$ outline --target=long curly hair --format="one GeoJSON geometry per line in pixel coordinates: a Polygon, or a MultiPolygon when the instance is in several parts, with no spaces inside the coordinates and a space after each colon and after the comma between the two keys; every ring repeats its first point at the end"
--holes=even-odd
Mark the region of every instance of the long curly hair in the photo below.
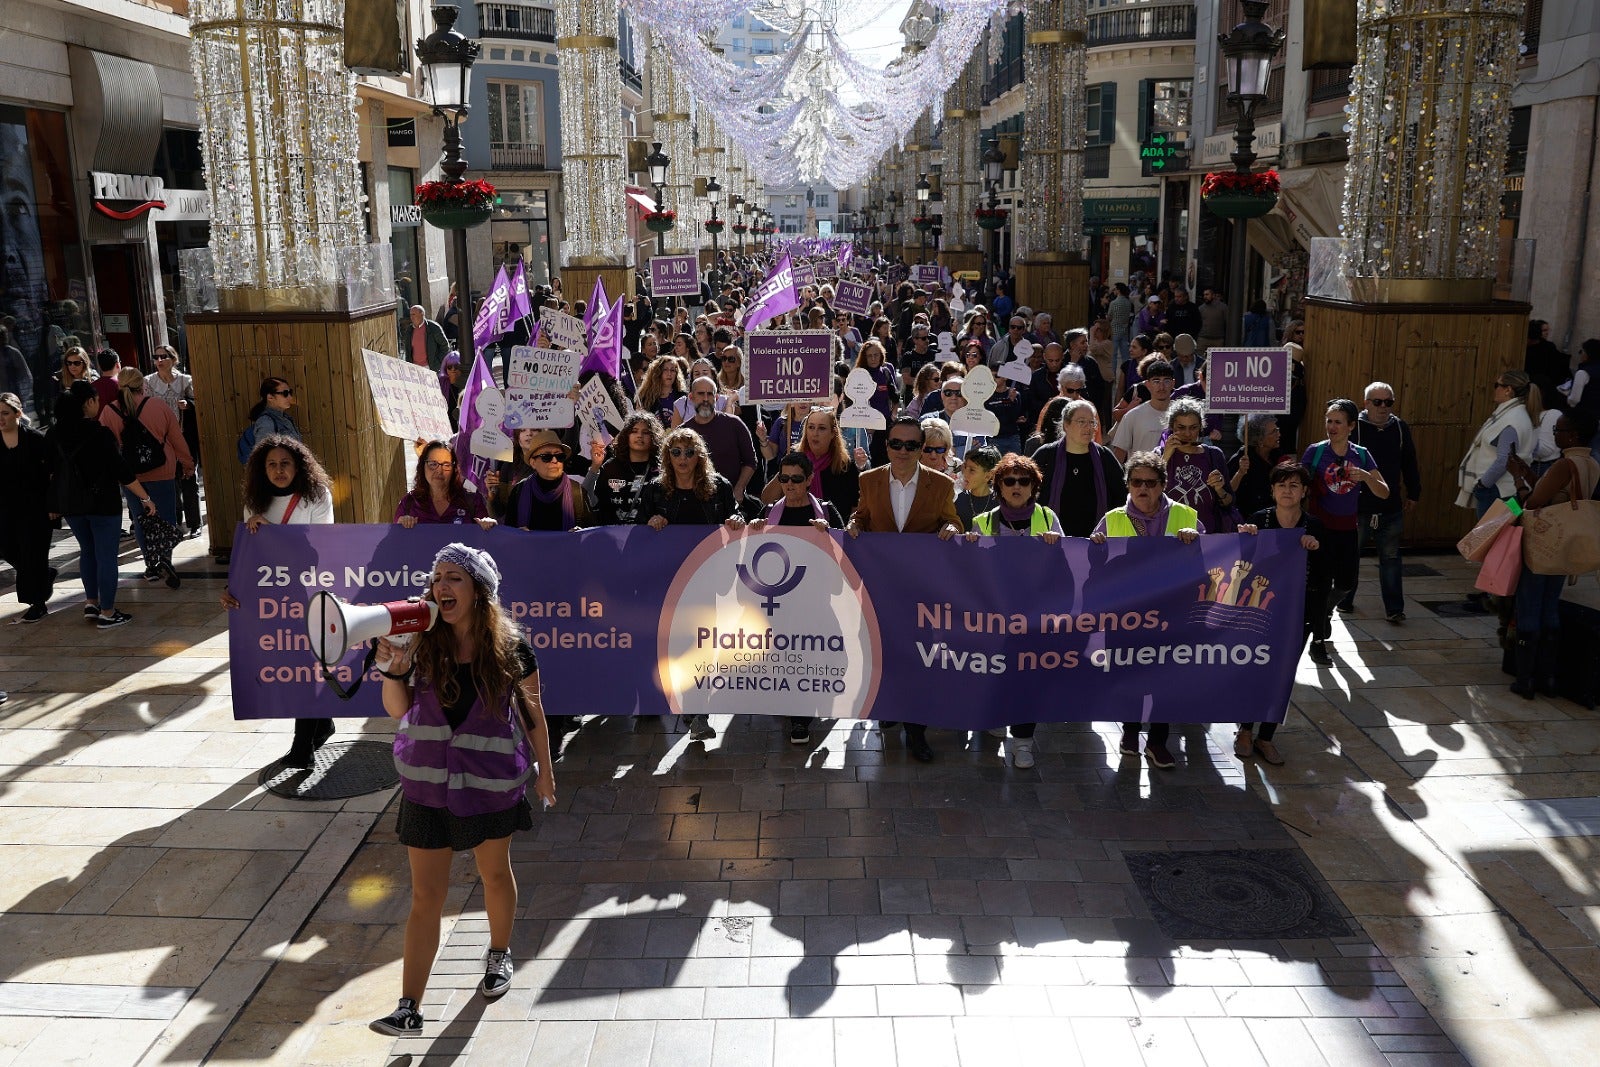
{"type": "Polygon", "coordinates": [[[674,447],[689,447],[695,452],[696,464],[693,474],[693,491],[696,497],[702,500],[710,499],[714,495],[715,489],[711,459],[704,439],[694,430],[683,427],[668,433],[661,444],[659,482],[669,493],[677,489],[676,475],[669,452],[674,447]]]}
{"type": "MultiPolygon", "coordinates": [[[[511,687],[520,680],[522,668],[517,652],[519,634],[497,599],[473,577],[475,600],[471,626],[474,655],[470,665],[479,697],[492,715],[505,705],[511,687]]],[[[461,691],[457,671],[456,641],[453,626],[437,625],[420,634],[414,660],[419,682],[430,685],[442,704],[448,706],[461,698],[461,691]]],[[[424,599],[433,600],[432,582],[424,599]]]]}
{"type": "Polygon", "coordinates": [[[670,355],[656,357],[650,364],[637,391],[637,405],[641,410],[652,411],[658,402],[671,394],[665,380],[668,370],[675,372],[670,390],[686,391],[680,361],[670,355]]]}
{"type": "Polygon", "coordinates": [[[274,497],[274,489],[265,471],[267,456],[272,450],[280,448],[290,453],[295,463],[295,475],[288,489],[298,494],[309,503],[319,502],[331,494],[331,478],[311,451],[299,440],[283,435],[268,435],[258,439],[248,459],[242,481],[242,494],[244,503],[251,513],[258,515],[265,514],[274,497]]]}

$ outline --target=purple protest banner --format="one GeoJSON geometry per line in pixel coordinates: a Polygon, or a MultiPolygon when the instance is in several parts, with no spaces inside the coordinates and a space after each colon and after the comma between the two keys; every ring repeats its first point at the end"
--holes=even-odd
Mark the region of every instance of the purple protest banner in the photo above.
{"type": "Polygon", "coordinates": [[[829,395],[832,381],[831,367],[833,335],[826,331],[756,331],[747,336],[747,362],[748,402],[754,404],[777,404],[812,400],[829,395]]]}
{"type": "Polygon", "coordinates": [[[815,284],[815,272],[813,266],[808,262],[802,261],[794,264],[793,269],[794,284],[798,287],[810,286],[815,284]]]}
{"type": "Polygon", "coordinates": [[[652,298],[691,297],[698,298],[701,292],[698,257],[695,253],[654,256],[650,260],[651,294],[652,298]]]}
{"type": "Polygon", "coordinates": [[[858,315],[867,315],[874,296],[871,284],[846,280],[841,280],[835,285],[834,308],[858,315]]]}
{"type": "Polygon", "coordinates": [[[1285,413],[1290,411],[1292,364],[1290,353],[1284,348],[1211,348],[1206,355],[1206,406],[1209,412],[1243,414],[1268,413],[1285,413]]]}
{"type": "Polygon", "coordinates": [[[917,264],[912,267],[912,281],[919,286],[937,286],[942,282],[941,269],[938,263],[932,264],[917,264]]]}
{"type": "MultiPolygon", "coordinates": [[[[243,604],[228,617],[235,718],[382,714],[377,674],[350,703],[341,703],[322,682],[306,635],[305,608],[312,593],[324,589],[361,604],[391,601],[422,593],[435,551],[452,540],[488,549],[503,569],[500,601],[537,653],[548,714],[750,713],[906,720],[965,730],[1036,721],[1210,722],[1224,701],[1230,721],[1282,721],[1300,653],[1306,562],[1297,531],[1204,536],[1188,546],[1167,538],[1114,539],[1103,546],[1069,537],[1052,546],[1031,538],[944,543],[929,535],[867,534],[855,539],[799,527],[740,533],[717,527],[611,527],[570,534],[465,526],[271,526],[237,531],[228,586],[243,604]]],[[[361,653],[353,650],[335,669],[343,686],[359,671],[361,653]]]]}

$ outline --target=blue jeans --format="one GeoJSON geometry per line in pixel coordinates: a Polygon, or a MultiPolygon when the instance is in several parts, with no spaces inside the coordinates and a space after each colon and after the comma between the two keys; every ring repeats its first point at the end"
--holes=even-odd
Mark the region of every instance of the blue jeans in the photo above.
{"type": "Polygon", "coordinates": [[[1131,357],[1130,350],[1131,332],[1113,340],[1114,347],[1116,354],[1116,366],[1119,367],[1131,357]]]}
{"type": "Polygon", "coordinates": [[[117,591],[119,550],[121,527],[121,515],[79,515],[66,517],[67,523],[80,548],[79,573],[87,601],[98,603],[103,613],[109,614],[113,611],[117,591]]]}
{"type": "MultiPolygon", "coordinates": [[[[155,502],[157,515],[175,525],[178,521],[176,480],[170,480],[146,482],[141,483],[147,495],[155,502]]],[[[144,513],[143,503],[129,489],[123,488],[122,492],[128,509],[131,523],[141,554],[145,555],[145,544],[142,524],[137,519],[144,513]]]]}
{"type": "MultiPolygon", "coordinates": [[[[1402,565],[1400,555],[1400,546],[1403,523],[1403,513],[1398,512],[1390,514],[1363,515],[1358,531],[1358,551],[1365,551],[1367,544],[1375,544],[1378,558],[1378,571],[1380,590],[1385,616],[1404,612],[1404,599],[1402,589],[1402,565]],[[1375,517],[1378,522],[1375,530],[1371,525],[1375,517]]],[[[1342,601],[1342,606],[1352,606],[1355,589],[1342,601]]]]}
{"type": "Polygon", "coordinates": [[[1515,594],[1515,625],[1518,636],[1536,636],[1542,632],[1559,630],[1559,605],[1563,588],[1567,579],[1565,575],[1547,575],[1537,574],[1524,567],[1515,594]]]}
{"type": "Polygon", "coordinates": [[[1480,485],[1474,487],[1473,496],[1477,517],[1481,518],[1495,501],[1500,499],[1498,490],[1492,487],[1486,488],[1480,485]]]}

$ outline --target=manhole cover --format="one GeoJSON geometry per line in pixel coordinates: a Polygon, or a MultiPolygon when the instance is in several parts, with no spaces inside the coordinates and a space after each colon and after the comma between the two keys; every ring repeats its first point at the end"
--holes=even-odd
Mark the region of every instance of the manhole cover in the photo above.
{"type": "Polygon", "coordinates": [[[1239,938],[1286,939],[1349,936],[1349,926],[1294,850],[1234,850],[1186,852],[1134,852],[1123,854],[1128,868],[1160,928],[1171,937],[1209,939],[1239,938]]]}
{"type": "Polygon", "coordinates": [[[280,759],[261,770],[257,781],[276,795],[295,799],[310,800],[344,799],[392,788],[398,783],[398,774],[394,767],[391,743],[361,740],[328,744],[315,751],[313,765],[305,769],[285,767],[280,759]]]}

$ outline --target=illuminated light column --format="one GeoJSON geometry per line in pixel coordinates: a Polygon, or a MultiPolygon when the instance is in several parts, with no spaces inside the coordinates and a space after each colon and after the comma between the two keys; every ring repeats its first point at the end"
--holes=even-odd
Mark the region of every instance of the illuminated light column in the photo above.
{"type": "Polygon", "coordinates": [[[563,287],[572,299],[586,299],[597,275],[603,278],[608,295],[632,294],[632,272],[628,267],[628,242],[625,217],[626,158],[622,124],[617,42],[618,0],[556,0],[562,152],[562,179],[565,225],[563,287]]]}
{"type": "Polygon", "coordinates": [[[1498,267],[1500,205],[1510,124],[1511,95],[1517,64],[1521,0],[1361,0],[1358,17],[1358,62],[1353,72],[1344,206],[1347,268],[1355,298],[1379,302],[1488,300],[1498,267]]]}
{"type": "Polygon", "coordinates": [[[355,79],[343,65],[343,0],[294,0],[290,3],[241,5],[234,0],[195,0],[190,9],[193,65],[212,220],[210,241],[220,304],[224,311],[332,310],[341,306],[339,256],[364,247],[364,198],[359,174],[355,79]]]}
{"type": "MultiPolygon", "coordinates": [[[[1462,456],[1494,404],[1487,385],[1507,369],[1521,369],[1530,308],[1526,303],[1494,299],[1499,250],[1497,228],[1510,126],[1511,91],[1517,69],[1521,0],[1359,0],[1357,7],[1357,61],[1351,76],[1342,257],[1324,257],[1322,248],[1312,248],[1314,276],[1322,265],[1342,266],[1347,292],[1336,282],[1315,287],[1304,303],[1306,384],[1309,397],[1347,396],[1352,382],[1391,381],[1407,395],[1406,421],[1427,430],[1434,456],[1462,456]]],[[[1457,506],[1454,468],[1436,491],[1425,493],[1403,520],[1407,543],[1452,544],[1474,520],[1471,509],[1457,506]]],[[[1300,445],[1316,439],[1302,429],[1300,445]]]]}
{"type": "Polygon", "coordinates": [[[1018,303],[1054,311],[1060,319],[1078,327],[1087,313],[1087,267],[1083,254],[1083,198],[1087,17],[1086,0],[1028,0],[1024,16],[1026,43],[1024,54],[1025,120],[1021,142],[1019,216],[1011,220],[1018,303]]]}
{"type": "Polygon", "coordinates": [[[981,174],[978,141],[984,61],[983,51],[976,48],[947,94],[944,114],[942,183],[944,200],[944,236],[938,261],[951,273],[982,270],[982,254],[978,242],[978,228],[973,213],[978,206],[981,174]]]}
{"type": "Polygon", "coordinates": [[[932,156],[932,141],[933,121],[931,109],[923,111],[914,124],[906,146],[906,165],[901,174],[902,219],[903,227],[901,234],[902,253],[908,262],[918,262],[924,239],[911,222],[926,207],[917,200],[916,187],[922,175],[927,172],[932,156]]]}
{"type": "MultiPolygon", "coordinates": [[[[702,190],[707,180],[715,176],[723,187],[724,196],[728,193],[727,156],[723,137],[708,106],[698,106],[695,119],[695,144],[693,160],[693,177],[700,180],[696,184],[702,190]]],[[[710,265],[712,241],[705,227],[711,216],[710,202],[702,195],[692,196],[694,238],[703,263],[710,265]]]]}
{"type": "Polygon", "coordinates": [[[663,199],[664,207],[677,213],[677,224],[664,238],[664,247],[668,254],[694,252],[698,246],[698,227],[693,192],[695,161],[689,79],[674,60],[661,37],[653,35],[649,58],[649,77],[651,105],[655,112],[653,140],[659,141],[670,160],[663,199]]]}

